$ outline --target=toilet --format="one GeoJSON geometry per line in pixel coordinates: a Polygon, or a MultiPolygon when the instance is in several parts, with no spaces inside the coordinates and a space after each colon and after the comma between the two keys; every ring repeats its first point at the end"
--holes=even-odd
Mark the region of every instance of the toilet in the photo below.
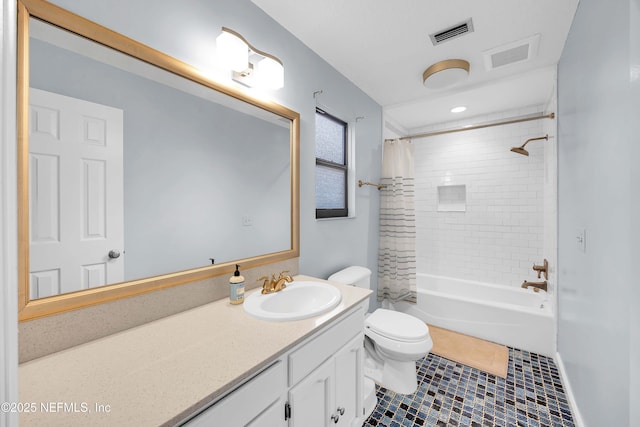
{"type": "MultiPolygon", "coordinates": [[[[374,381],[383,387],[402,394],[412,394],[417,388],[416,361],[426,356],[433,346],[428,327],[424,322],[408,314],[391,310],[379,308],[368,314],[369,304],[369,298],[362,303],[366,314],[364,327],[365,341],[365,361],[364,365],[365,383],[365,406],[368,412],[374,408],[376,403],[374,381]]],[[[365,267],[352,266],[336,272],[327,279],[341,284],[370,289],[370,281],[371,271],[365,267]]]]}

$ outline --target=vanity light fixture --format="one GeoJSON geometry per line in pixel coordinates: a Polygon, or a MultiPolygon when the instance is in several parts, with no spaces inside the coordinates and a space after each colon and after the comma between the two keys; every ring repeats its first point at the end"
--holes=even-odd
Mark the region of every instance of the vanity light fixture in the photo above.
{"type": "Polygon", "coordinates": [[[222,61],[226,67],[236,72],[240,72],[246,69],[249,59],[249,47],[245,40],[241,37],[236,36],[233,32],[227,30],[223,27],[222,32],[216,39],[216,45],[218,56],[222,61]]]}
{"type": "Polygon", "coordinates": [[[282,63],[277,57],[258,50],[249,44],[243,36],[236,32],[225,27],[222,27],[222,32],[216,39],[216,46],[219,57],[225,67],[231,70],[233,80],[246,86],[274,90],[284,87],[284,68],[282,63]]]}
{"type": "Polygon", "coordinates": [[[467,107],[465,106],[459,106],[452,108],[450,111],[453,113],[460,113],[466,111],[467,107]]]}
{"type": "Polygon", "coordinates": [[[469,73],[470,65],[468,61],[460,59],[448,59],[436,63],[427,68],[423,74],[423,82],[424,86],[430,89],[443,89],[457,84],[467,77],[469,73]]]}

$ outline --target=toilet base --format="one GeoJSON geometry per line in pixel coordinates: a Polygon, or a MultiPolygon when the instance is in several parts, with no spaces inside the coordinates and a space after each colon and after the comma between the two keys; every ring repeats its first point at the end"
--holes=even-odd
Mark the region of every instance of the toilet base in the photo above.
{"type": "Polygon", "coordinates": [[[416,365],[415,361],[406,361],[402,362],[390,360],[385,360],[382,376],[382,384],[387,388],[401,394],[411,394],[415,392],[417,388],[417,378],[416,365]]]}
{"type": "Polygon", "coordinates": [[[376,390],[374,381],[369,378],[364,377],[364,385],[363,389],[364,393],[364,397],[363,401],[364,405],[364,413],[363,422],[366,421],[373,412],[377,404],[376,390]]]}
{"type": "Polygon", "coordinates": [[[415,392],[417,388],[417,378],[416,365],[415,361],[377,360],[369,354],[366,348],[364,368],[365,380],[368,378],[383,387],[401,394],[411,394],[415,392]]]}

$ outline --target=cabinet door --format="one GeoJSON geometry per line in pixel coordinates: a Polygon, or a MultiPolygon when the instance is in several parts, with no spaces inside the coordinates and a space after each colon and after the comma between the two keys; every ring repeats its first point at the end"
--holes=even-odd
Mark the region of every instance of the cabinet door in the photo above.
{"type": "Polygon", "coordinates": [[[285,404],[284,399],[279,399],[257,417],[247,424],[246,427],[284,427],[287,425],[285,420],[284,413],[285,404]]]}
{"type": "Polygon", "coordinates": [[[335,367],[335,360],[332,358],[319,367],[289,391],[289,401],[291,408],[291,417],[289,420],[289,427],[327,427],[334,424],[330,417],[334,415],[335,397],[334,393],[335,387],[334,381],[335,367]]]}
{"type": "Polygon", "coordinates": [[[345,427],[353,426],[357,419],[362,423],[363,413],[363,374],[362,370],[364,353],[363,342],[363,335],[359,335],[352,340],[335,355],[335,379],[336,399],[334,411],[341,415],[336,426],[345,427]]]}

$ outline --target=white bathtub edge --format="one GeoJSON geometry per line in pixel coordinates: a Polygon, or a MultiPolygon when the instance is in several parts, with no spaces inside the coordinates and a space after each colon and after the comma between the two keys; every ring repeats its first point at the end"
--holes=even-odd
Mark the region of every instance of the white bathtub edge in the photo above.
{"type": "Polygon", "coordinates": [[[555,361],[559,371],[567,399],[570,405],[575,424],[576,427],[588,427],[583,420],[578,407],[565,369],[560,353],[556,352],[555,361]]]}
{"type": "Polygon", "coordinates": [[[543,296],[537,295],[532,291],[451,277],[437,276],[419,272],[417,276],[417,304],[412,304],[402,301],[395,304],[397,310],[407,313],[429,324],[500,344],[553,358],[557,352],[556,339],[556,321],[552,304],[543,296]]]}

